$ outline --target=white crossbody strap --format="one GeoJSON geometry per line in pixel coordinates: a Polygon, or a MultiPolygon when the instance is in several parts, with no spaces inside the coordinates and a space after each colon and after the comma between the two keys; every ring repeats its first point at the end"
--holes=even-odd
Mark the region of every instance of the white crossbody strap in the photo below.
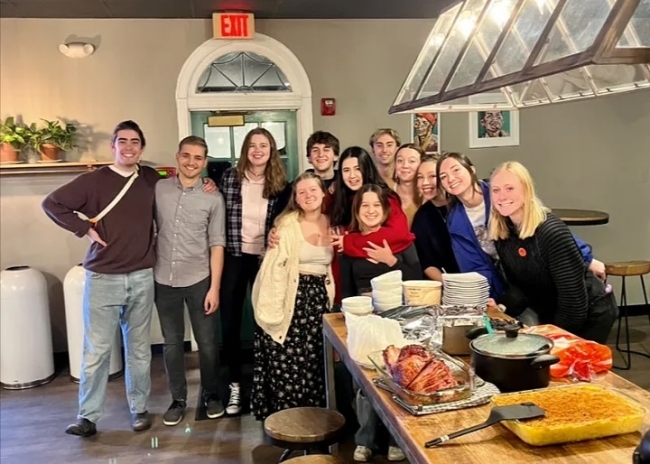
{"type": "Polygon", "coordinates": [[[88,220],[90,223],[95,224],[110,212],[124,196],[138,177],[139,168],[136,164],[136,170],[118,194],[98,215],[93,218],[89,218],[82,213],[78,212],[76,213],[81,219],[88,220]]]}

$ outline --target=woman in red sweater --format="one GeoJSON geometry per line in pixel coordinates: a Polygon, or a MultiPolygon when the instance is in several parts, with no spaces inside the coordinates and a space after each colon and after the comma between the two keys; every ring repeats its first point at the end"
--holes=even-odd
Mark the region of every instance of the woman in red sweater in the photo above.
{"type": "MultiPolygon", "coordinates": [[[[341,155],[339,161],[339,168],[335,175],[332,187],[333,193],[331,199],[331,204],[328,200],[330,223],[335,232],[332,239],[336,250],[352,258],[372,259],[373,251],[368,252],[367,249],[381,248],[385,240],[393,253],[401,253],[410,247],[414,241],[414,235],[409,231],[408,220],[402,209],[399,197],[393,190],[388,187],[379,174],[371,157],[365,149],[357,146],[353,146],[346,149],[341,155]],[[388,199],[390,212],[384,224],[378,231],[368,234],[348,231],[352,217],[352,207],[354,195],[365,184],[373,184],[382,188],[386,193],[388,199]]],[[[336,257],[332,268],[336,286],[336,295],[335,302],[339,304],[341,295],[340,272],[336,257]]]]}

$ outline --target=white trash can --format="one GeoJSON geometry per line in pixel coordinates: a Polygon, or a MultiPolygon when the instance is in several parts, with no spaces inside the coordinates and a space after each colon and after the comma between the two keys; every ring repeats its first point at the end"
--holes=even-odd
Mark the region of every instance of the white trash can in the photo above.
{"type": "Polygon", "coordinates": [[[28,266],[12,266],[0,272],[0,384],[4,389],[15,390],[30,388],[49,383],[55,376],[47,283],[43,273],[28,266]]]}
{"type": "MultiPolygon", "coordinates": [[[[64,291],[67,337],[70,372],[71,381],[78,383],[80,378],[83,352],[84,335],[83,318],[83,300],[86,272],[80,264],[71,268],[65,277],[63,285],[64,291]]],[[[121,348],[122,344],[120,335],[122,330],[118,327],[110,358],[109,381],[118,378],[123,372],[123,362],[121,348]]]]}

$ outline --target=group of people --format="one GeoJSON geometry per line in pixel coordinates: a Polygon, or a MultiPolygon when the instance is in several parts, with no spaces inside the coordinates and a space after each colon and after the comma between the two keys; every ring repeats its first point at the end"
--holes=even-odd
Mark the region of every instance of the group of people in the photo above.
{"type": "MultiPolygon", "coordinates": [[[[143,132],[132,120],[118,124],[110,140],[116,163],[80,176],[46,196],[44,210],[58,225],[92,242],[84,262],[87,275],[84,297],[84,350],[77,422],[68,426],[66,433],[87,437],[93,435],[102,410],[115,331],[121,325],[126,357],[126,387],[134,431],[147,430],[152,424],[147,408],[150,385],[149,321],[155,301],[164,338],[164,358],[172,404],[162,417],[167,426],[182,421],[187,399],[183,345],[185,304],[199,349],[201,381],[208,418],[239,414],[242,408],[240,336],[244,303],[250,285],[255,322],[252,412],[259,421],[284,408],[325,405],[322,333],[322,315],[334,309],[342,298],[370,293],[370,279],[399,268],[407,280],[426,278],[441,281],[444,273],[479,272],[489,280],[493,305],[528,324],[553,323],[587,339],[604,343],[619,312],[613,297],[603,284],[604,265],[592,257],[591,250],[539,201],[529,172],[518,162],[503,163],[494,170],[489,181],[480,180],[471,161],[461,153],[426,154],[418,144],[403,144],[393,129],[379,129],[369,138],[370,151],[356,145],[341,151],[338,139],[329,132],[317,131],[307,140],[306,155],[312,168],[289,181],[272,134],[262,128],[253,129],[244,138],[238,163],[225,171],[218,182],[201,177],[208,161],[208,147],[202,138],[191,135],[180,142],[177,154],[178,176],[162,180],[154,169],[139,164],[146,143],[143,132]],[[216,318],[221,317],[224,355],[230,380],[227,402],[218,394],[216,318]]],[[[362,395],[357,396],[357,414],[360,425],[354,459],[366,462],[377,449],[377,420],[362,395]]],[[[404,456],[391,440],[388,460],[402,460],[404,456]]]]}

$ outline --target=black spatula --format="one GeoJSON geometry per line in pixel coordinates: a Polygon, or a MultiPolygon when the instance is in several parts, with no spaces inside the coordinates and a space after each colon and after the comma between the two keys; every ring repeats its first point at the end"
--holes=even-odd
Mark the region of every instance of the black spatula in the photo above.
{"type": "Polygon", "coordinates": [[[437,446],[455,438],[486,428],[505,420],[523,420],[544,417],[545,411],[533,403],[523,403],[518,405],[498,406],[492,409],[487,420],[483,423],[434,439],[425,443],[425,448],[431,448],[437,446]]]}

